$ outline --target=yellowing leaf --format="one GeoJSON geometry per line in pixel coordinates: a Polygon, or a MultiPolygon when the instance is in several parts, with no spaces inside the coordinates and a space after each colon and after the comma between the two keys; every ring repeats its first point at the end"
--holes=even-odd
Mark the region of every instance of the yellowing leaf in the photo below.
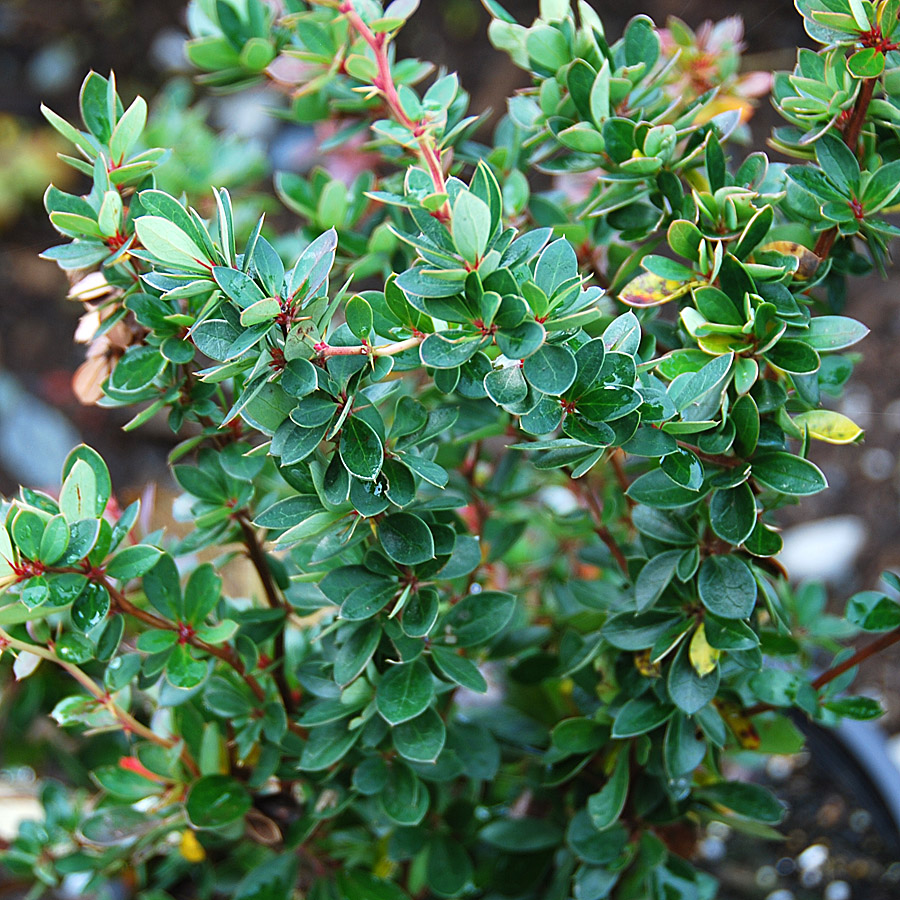
{"type": "Polygon", "coordinates": [[[689,647],[689,658],[694,669],[702,678],[715,670],[717,661],[720,655],[720,651],[709,644],[706,637],[704,624],[700,623],[693,635],[689,647]]]}
{"type": "Polygon", "coordinates": [[[758,733],[750,718],[744,715],[740,707],[733,703],[722,701],[718,699],[713,699],[713,703],[729,727],[735,735],[741,747],[745,749],[755,750],[759,748],[761,741],[758,733]]]}
{"type": "Polygon", "coordinates": [[[650,650],[646,649],[634,654],[634,662],[635,666],[642,676],[653,678],[659,677],[660,673],[660,664],[652,662],[650,658],[650,650]]]}
{"type": "Polygon", "coordinates": [[[181,854],[184,859],[191,863],[199,863],[206,859],[206,852],[191,829],[186,829],[182,832],[179,849],[181,854]]]}
{"type": "Polygon", "coordinates": [[[857,442],[863,435],[864,431],[849,418],[837,412],[829,410],[813,410],[793,417],[793,422],[802,431],[805,427],[809,432],[810,436],[818,440],[834,444],[847,444],[857,442]]]}
{"type": "Polygon", "coordinates": [[[799,243],[788,241],[774,241],[761,247],[758,252],[773,252],[797,258],[798,262],[798,268],[793,277],[801,281],[807,280],[815,274],[822,260],[811,250],[799,243]]]}
{"type": "Polygon", "coordinates": [[[649,272],[640,275],[629,282],[621,291],[619,298],[623,303],[633,307],[643,308],[661,305],[676,299],[688,293],[693,287],[698,286],[701,282],[681,282],[664,278],[649,272]]]}

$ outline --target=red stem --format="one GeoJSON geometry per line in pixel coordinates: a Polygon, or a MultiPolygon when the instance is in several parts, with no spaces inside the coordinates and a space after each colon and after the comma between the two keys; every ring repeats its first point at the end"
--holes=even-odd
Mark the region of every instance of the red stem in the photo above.
{"type": "MultiPolygon", "coordinates": [[[[857,651],[843,662],[827,670],[821,674],[811,683],[813,688],[817,691],[854,667],[887,648],[900,641],[900,628],[886,633],[876,640],[857,651]]],[[[760,703],[745,710],[743,715],[754,716],[775,709],[773,705],[766,703],[760,703]]]]}
{"type": "MultiPolygon", "coordinates": [[[[878,78],[872,78],[864,80],[844,133],[844,140],[847,145],[854,153],[858,153],[858,146],[861,133],[878,78]]],[[[823,260],[829,255],[838,236],[838,229],[834,227],[824,232],[819,236],[813,252],[823,260]]]]}
{"type": "MultiPolygon", "coordinates": [[[[386,35],[382,34],[376,36],[355,10],[352,0],[348,0],[338,8],[353,28],[372,50],[378,67],[378,74],[373,84],[381,93],[396,120],[412,132],[416,140],[421,158],[429,170],[436,193],[446,194],[446,184],[439,150],[421,122],[414,122],[405,112],[395,86],[386,49],[388,42],[386,35]]],[[[446,201],[434,215],[445,221],[449,219],[449,207],[446,201]]]]}

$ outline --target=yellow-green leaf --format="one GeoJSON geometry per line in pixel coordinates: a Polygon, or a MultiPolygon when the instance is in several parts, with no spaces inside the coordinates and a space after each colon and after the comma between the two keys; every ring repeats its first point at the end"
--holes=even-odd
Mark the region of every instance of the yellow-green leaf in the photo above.
{"type": "Polygon", "coordinates": [[[801,430],[806,428],[812,438],[834,444],[847,444],[857,442],[864,434],[863,430],[849,418],[837,412],[829,410],[813,410],[794,417],[793,421],[801,430]]]}
{"type": "Polygon", "coordinates": [[[630,306],[642,308],[661,305],[676,299],[686,294],[694,287],[699,286],[701,282],[683,282],[667,279],[655,274],[647,272],[638,276],[629,282],[620,293],[619,298],[622,302],[630,306]]]}
{"type": "Polygon", "coordinates": [[[704,624],[700,623],[692,637],[689,648],[689,658],[694,669],[702,678],[715,670],[720,651],[712,647],[707,641],[704,624]]]}

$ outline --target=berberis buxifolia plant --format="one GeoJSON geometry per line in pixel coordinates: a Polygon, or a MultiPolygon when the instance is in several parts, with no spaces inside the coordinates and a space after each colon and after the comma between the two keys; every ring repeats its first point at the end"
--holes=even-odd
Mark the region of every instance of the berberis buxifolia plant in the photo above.
{"type": "Polygon", "coordinates": [[[512,97],[489,142],[456,77],[395,53],[395,38],[417,1],[194,0],[187,51],[206,85],[234,91],[266,81],[285,98],[279,115],[317,130],[325,168],[275,177],[275,191],[291,212],[279,234],[221,187],[213,197],[167,195],[154,178],[167,153],[144,145],[145,101],[121,102],[112,79],[91,72],[81,90],[82,129],[44,111],[75,149],[67,161],[93,183],[82,197],[49,188],[45,205],[65,242],[44,253],[69,272],[95,326],[91,355],[104,406],[138,408],[129,429],[165,414],[179,441],[170,458],[191,530],[177,537],[141,531],[137,504],[119,510],[103,460],[86,446],[68,457],[58,499],[26,489],[5,505],[0,643],[18,678],[59,666],[75,683],[51,715],[75,734],[108,731],[118,757],[90,772],[97,790],[45,788],[46,821],[25,826],[2,858],[14,875],[48,888],[74,876],[87,893],[127,888],[133,896],[387,900],[470,897],[557,900],[713,898],[716,884],[690,864],[697,831],[710,820],[771,837],[784,809],[765,789],[722,772],[729,751],[783,752],[798,745],[789,709],[824,723],[879,715],[875,701],[845,694],[861,660],[900,639],[899,579],[850,598],[843,620],[823,615],[817,592],[793,593],[778,561],[777,509],[826,488],[815,442],[853,444],[861,430],[822,400],[840,395],[866,327],[841,313],[845,276],[883,267],[895,228],[884,220],[900,191],[900,0],[796,0],[808,33],[822,48],[800,50],[795,71],[774,76],[771,97],[785,121],[770,143],[794,165],[743,152],[737,140],[766,75],[738,76],[739,30],[732,21],[694,33],[676,20],[663,31],[639,15],[614,42],[589,3],[543,0],[540,18],[527,28],[489,0],[491,41],[530,75],[532,85],[512,97]],[[243,554],[259,575],[250,597],[224,594],[218,569],[243,554]],[[330,152],[360,172],[350,184],[330,174],[330,152]],[[883,634],[855,651],[838,644],[856,629],[883,634]]]}

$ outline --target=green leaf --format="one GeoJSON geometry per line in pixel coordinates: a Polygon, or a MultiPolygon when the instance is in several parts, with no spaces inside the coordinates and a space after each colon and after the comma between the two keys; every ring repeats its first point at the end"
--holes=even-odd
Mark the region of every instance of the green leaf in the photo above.
{"type": "Polygon", "coordinates": [[[847,146],[844,141],[826,133],[816,142],[815,147],[817,159],[825,174],[840,188],[843,193],[856,196],[859,192],[860,170],[856,155],[847,146]]]}
{"type": "Polygon", "coordinates": [[[435,557],[435,548],[431,531],[422,519],[410,513],[400,512],[388,516],[378,525],[377,534],[385,553],[394,561],[402,565],[418,565],[435,557]]]}
{"type": "Polygon", "coordinates": [[[849,623],[871,632],[879,632],[892,630],[900,625],[900,604],[878,591],[864,591],[856,594],[848,601],[846,612],[846,618],[849,623]]]}
{"type": "Polygon", "coordinates": [[[105,620],[110,610],[110,594],[104,586],[94,583],[89,583],[74,602],[70,613],[73,626],[83,632],[88,632],[105,620]]]}
{"type": "Polygon", "coordinates": [[[594,827],[601,831],[608,829],[617,822],[622,813],[627,798],[629,779],[630,745],[621,745],[614,769],[608,781],[600,791],[590,796],[587,801],[587,809],[594,827]]]}
{"type": "Polygon", "coordinates": [[[555,824],[545,819],[531,818],[506,819],[494,820],[479,832],[479,839],[490,846],[505,852],[519,854],[537,852],[557,847],[561,843],[563,836],[561,829],[555,824]]]}
{"type": "Polygon", "coordinates": [[[676,713],[670,720],[666,730],[663,752],[666,770],[669,777],[675,778],[692,773],[702,761],[707,747],[706,742],[693,721],[681,713],[676,713]]]}
{"type": "Polygon", "coordinates": [[[107,565],[106,573],[109,577],[124,581],[146,574],[156,563],[162,554],[160,548],[140,544],[127,547],[115,555],[107,565]]]}
{"type": "Polygon", "coordinates": [[[112,133],[109,146],[111,155],[114,162],[120,165],[137,141],[144,129],[147,117],[147,105],[143,98],[138,95],[120,118],[112,133]]]}
{"type": "Polygon", "coordinates": [[[94,655],[93,645],[89,639],[77,633],[70,632],[62,635],[56,642],[55,647],[56,655],[65,662],[80,665],[92,659],[94,655]]]}
{"type": "Polygon", "coordinates": [[[673,703],[687,715],[693,715],[697,713],[711,701],[716,694],[721,676],[717,667],[708,674],[701,676],[695,669],[689,657],[689,647],[684,641],[670,666],[667,681],[668,694],[673,703]]]}
{"type": "Polygon", "coordinates": [[[358,740],[362,732],[361,728],[349,730],[346,719],[311,729],[310,734],[301,756],[299,767],[302,771],[322,771],[329,768],[344,757],[358,740]]]}
{"type": "Polygon", "coordinates": [[[853,54],[847,61],[847,68],[857,79],[870,79],[877,78],[884,72],[886,60],[884,54],[875,48],[869,47],[860,50],[853,54]]]}
{"type": "Polygon", "coordinates": [[[523,371],[525,377],[532,386],[543,393],[555,396],[561,395],[571,387],[577,375],[577,364],[574,354],[565,346],[545,343],[525,359],[523,371]]]}
{"type": "Polygon", "coordinates": [[[345,317],[346,323],[351,332],[361,341],[368,341],[373,327],[373,312],[371,307],[365,299],[358,295],[354,295],[347,303],[345,309],[345,317]]]}
{"type": "Polygon", "coordinates": [[[179,574],[173,558],[167,554],[163,554],[159,559],[155,566],[143,576],[143,588],[148,600],[163,616],[171,621],[179,619],[182,605],[182,601],[179,574]]]}
{"type": "Polygon", "coordinates": [[[641,570],[635,583],[635,600],[637,611],[641,612],[651,607],[660,598],[673,577],[679,561],[684,553],[680,550],[671,550],[657,555],[648,561],[641,570]]]}
{"type": "Polygon", "coordinates": [[[139,635],[136,643],[138,650],[148,653],[160,653],[174,646],[178,639],[178,632],[158,629],[155,629],[145,632],[139,635]]]}
{"type": "Polygon", "coordinates": [[[526,40],[526,48],[529,58],[540,74],[553,75],[567,64],[571,58],[568,42],[560,31],[547,25],[540,25],[529,30],[526,40]]]}
{"type": "Polygon", "coordinates": [[[498,591],[483,591],[476,594],[470,594],[454,605],[441,621],[441,628],[450,628],[456,639],[456,645],[465,648],[484,644],[497,634],[508,624],[515,610],[516,600],[512,594],[498,591]]]}
{"type": "Polygon", "coordinates": [[[73,449],[68,455],[63,465],[62,478],[66,479],[77,461],[82,461],[89,465],[95,475],[96,504],[95,509],[87,515],[99,517],[103,515],[112,492],[112,486],[109,471],[102,457],[92,448],[82,443],[73,449]]]}
{"type": "Polygon", "coordinates": [[[758,455],[752,462],[752,476],[763,485],[775,491],[791,496],[806,496],[815,494],[827,488],[827,482],[821,470],[810,461],[785,452],[778,451],[758,455]]]}
{"type": "Polygon", "coordinates": [[[93,469],[84,460],[77,460],[63,482],[59,500],[60,510],[67,522],[72,523],[82,519],[95,517],[97,505],[97,484],[93,469]]]}
{"type": "Polygon", "coordinates": [[[349,684],[362,673],[375,651],[381,638],[382,628],[380,622],[371,621],[363,623],[354,630],[341,646],[336,655],[334,665],[333,674],[335,682],[343,687],[349,684]]]}
{"type": "Polygon", "coordinates": [[[451,369],[462,365],[472,357],[481,347],[486,339],[480,334],[471,334],[455,338],[448,338],[441,334],[434,333],[427,336],[420,346],[420,355],[423,365],[439,369],[451,369]]]}
{"type": "Polygon", "coordinates": [[[350,414],[341,429],[340,448],[341,459],[350,474],[365,481],[374,481],[381,470],[384,456],[381,440],[373,428],[363,418],[350,414]]]}
{"type": "Polygon", "coordinates": [[[202,624],[214,609],[220,598],[222,586],[222,580],[216,573],[211,563],[206,563],[197,567],[190,575],[184,591],[184,616],[185,620],[195,626],[202,624]]]}
{"type": "Polygon", "coordinates": [[[161,784],[119,765],[105,765],[96,768],[90,773],[101,789],[114,796],[130,802],[134,802],[158,793],[163,789],[161,784]]]}
{"type": "Polygon", "coordinates": [[[396,725],[417,717],[427,709],[434,696],[434,679],[426,664],[419,659],[412,662],[391,667],[381,678],[376,689],[376,706],[382,717],[392,725],[396,725]]]}
{"type": "Polygon", "coordinates": [[[467,262],[477,265],[486,250],[491,230],[491,213],[488,204],[469,191],[461,191],[452,206],[451,231],[455,248],[467,262]]]}
{"type": "Polygon", "coordinates": [[[398,826],[410,826],[419,824],[427,811],[429,803],[429,793],[409,765],[396,759],[389,770],[387,783],[379,796],[379,803],[384,814],[398,826]]]}
{"type": "Polygon", "coordinates": [[[467,852],[460,842],[448,836],[438,834],[431,837],[428,846],[425,878],[431,889],[444,897],[459,897],[465,890],[466,886],[472,882],[474,873],[472,861],[467,852]]]}
{"type": "Polygon", "coordinates": [[[188,690],[197,687],[205,681],[211,671],[208,661],[196,659],[192,654],[188,647],[178,644],[174,648],[166,664],[166,673],[168,681],[176,688],[188,690]]]}
{"type": "Polygon", "coordinates": [[[141,216],[136,219],[134,225],[140,243],[154,256],[163,262],[191,272],[210,274],[211,265],[206,255],[188,235],[172,222],[159,216],[141,216]]]}
{"type": "Polygon", "coordinates": [[[869,334],[869,329],[861,323],[851,318],[842,316],[818,316],[810,320],[807,331],[803,335],[804,342],[817,351],[829,352],[847,348],[857,343],[869,334]]]}
{"type": "MultiPolygon", "coordinates": [[[[63,515],[59,514],[52,517],[47,523],[42,535],[38,554],[40,561],[46,565],[51,565],[57,562],[64,554],[68,546],[70,534],[68,525],[63,515]]],[[[1,528],[0,536],[6,535],[5,542],[8,543],[8,534],[5,528],[1,528]]]]}
{"type": "MultiPolygon", "coordinates": [[[[392,882],[383,880],[367,872],[361,871],[349,871],[344,867],[337,872],[336,881],[340,891],[341,900],[409,900],[408,894],[399,886],[392,882]]],[[[280,900],[289,896],[295,882],[293,879],[282,892],[269,898],[260,898],[260,900],[280,900]]]]}
{"type": "Polygon", "coordinates": [[[612,732],[613,738],[622,738],[636,736],[653,730],[667,721],[674,711],[673,707],[664,706],[654,698],[645,696],[628,700],[618,713],[614,721],[612,732]]]}
{"type": "Polygon", "coordinates": [[[297,880],[297,870],[299,862],[295,855],[284,853],[276,854],[267,857],[244,876],[236,887],[232,900],[280,900],[289,896],[297,880]]]}
{"type": "Polygon", "coordinates": [[[661,461],[661,469],[676,483],[691,490],[698,491],[702,488],[704,473],[703,467],[697,456],[692,451],[679,447],[665,456],[661,461]]]}
{"type": "Polygon", "coordinates": [[[844,697],[826,702],[822,705],[830,711],[842,717],[858,720],[869,720],[879,718],[884,714],[884,710],[877,700],[862,696],[844,697]]]}
{"type": "Polygon", "coordinates": [[[639,503],[659,509],[675,509],[698,501],[701,495],[675,483],[662,469],[655,469],[640,476],[632,482],[627,491],[628,496],[639,503]]]}
{"type": "Polygon", "coordinates": [[[21,509],[16,513],[12,523],[11,533],[13,542],[21,554],[29,559],[38,559],[44,531],[49,519],[46,514],[40,515],[36,512],[29,509],[21,509]]]}
{"type": "Polygon", "coordinates": [[[711,527],[717,536],[734,545],[740,545],[750,536],[756,523],[756,503],[752,490],[746,481],[736,487],[716,490],[711,497],[709,509],[711,527]]]}
{"type": "Polygon", "coordinates": [[[212,275],[215,281],[226,295],[241,309],[246,309],[266,299],[265,295],[259,286],[246,274],[240,270],[224,266],[217,266],[212,269],[212,275]]]}
{"type": "Polygon", "coordinates": [[[463,687],[478,693],[487,693],[488,685],[484,677],[473,662],[465,656],[461,656],[454,649],[434,644],[431,648],[431,655],[434,662],[441,674],[463,687]]]}
{"type": "Polygon", "coordinates": [[[514,364],[497,369],[493,369],[485,375],[484,386],[488,395],[498,406],[514,406],[522,402],[527,397],[528,387],[520,367],[514,364]]]}
{"type": "Polygon", "coordinates": [[[810,374],[817,371],[821,365],[821,361],[817,352],[805,341],[782,338],[766,353],[766,357],[777,367],[793,374],[810,374]]]}
{"type": "Polygon", "coordinates": [[[305,397],[316,390],[318,383],[316,368],[309,360],[300,358],[288,361],[282,372],[281,381],[282,388],[292,397],[301,398],[305,397]]]}
{"type": "Polygon", "coordinates": [[[757,593],[757,584],[749,568],[743,560],[733,555],[714,555],[705,560],[700,567],[698,578],[698,588],[701,601],[709,611],[725,619],[747,619],[755,608],[757,593]]]}
{"type": "Polygon", "coordinates": [[[240,317],[240,324],[248,328],[261,323],[271,321],[281,312],[281,306],[278,300],[274,298],[265,298],[254,303],[242,310],[240,317]]]}
{"type": "Polygon", "coordinates": [[[167,362],[158,349],[153,347],[136,345],[129,348],[119,361],[112,373],[109,380],[110,387],[121,393],[140,393],[150,386],[165,366],[167,362]]]}
{"type": "Polygon", "coordinates": [[[203,829],[224,827],[242,818],[249,810],[252,804],[250,795],[242,784],[230,776],[215,774],[202,777],[191,785],[185,803],[185,811],[189,820],[194,827],[203,829]]]}
{"type": "Polygon", "coordinates": [[[778,824],[784,816],[786,808],[769,791],[757,785],[744,782],[720,782],[720,783],[697,789],[693,794],[697,799],[712,804],[725,807],[742,816],[770,824],[778,824]]]}
{"type": "Polygon", "coordinates": [[[392,736],[394,746],[400,755],[409,761],[421,763],[432,763],[436,761],[446,741],[446,729],[443,721],[436,711],[429,708],[419,715],[398,725],[393,729],[392,736]]]}

